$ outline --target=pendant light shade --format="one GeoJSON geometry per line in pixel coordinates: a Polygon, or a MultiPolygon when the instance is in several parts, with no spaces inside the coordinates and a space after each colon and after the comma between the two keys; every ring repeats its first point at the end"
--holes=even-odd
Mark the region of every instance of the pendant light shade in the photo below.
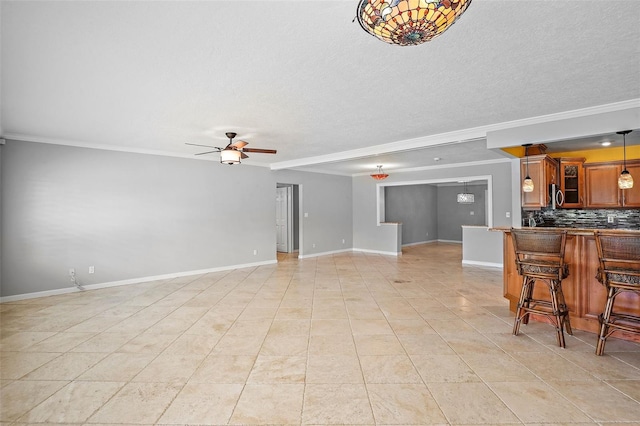
{"type": "Polygon", "coordinates": [[[462,193],[458,193],[457,196],[457,203],[462,204],[470,204],[474,203],[474,194],[467,191],[467,183],[465,180],[464,185],[464,189],[462,193]]]}
{"type": "Polygon", "coordinates": [[[532,179],[531,179],[529,175],[528,162],[528,148],[533,144],[524,144],[525,149],[526,165],[526,175],[524,180],[522,184],[522,188],[523,192],[533,192],[534,188],[534,183],[532,179]]]}
{"type": "Polygon", "coordinates": [[[404,46],[411,45],[417,45],[431,40],[446,31],[466,11],[472,0],[360,0],[357,7],[357,19],[363,29],[370,34],[386,43],[404,46]]]}
{"type": "Polygon", "coordinates": [[[522,187],[523,192],[533,192],[534,188],[534,183],[532,179],[528,176],[524,179],[522,187]]]}
{"type": "Polygon", "coordinates": [[[378,180],[382,180],[386,179],[389,175],[383,172],[382,167],[382,165],[378,165],[377,168],[377,173],[372,174],[370,175],[373,179],[378,180]]]}
{"type": "Polygon", "coordinates": [[[633,188],[633,178],[631,174],[626,170],[623,170],[618,178],[618,187],[621,189],[628,189],[633,188]]]}
{"type": "Polygon", "coordinates": [[[623,170],[618,178],[618,187],[621,189],[628,189],[633,188],[633,184],[634,184],[632,175],[628,171],[626,167],[626,135],[632,132],[629,130],[621,131],[616,134],[623,134],[623,153],[624,157],[623,164],[623,170]]]}

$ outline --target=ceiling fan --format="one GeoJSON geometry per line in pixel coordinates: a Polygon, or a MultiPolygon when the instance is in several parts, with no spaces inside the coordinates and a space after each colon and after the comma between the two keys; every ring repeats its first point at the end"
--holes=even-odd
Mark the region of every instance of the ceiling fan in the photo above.
{"type": "Polygon", "coordinates": [[[203,145],[190,143],[186,143],[187,145],[200,146],[202,147],[215,148],[212,150],[194,154],[197,155],[203,155],[218,152],[220,153],[220,163],[231,165],[236,164],[240,164],[242,159],[249,158],[245,153],[257,153],[276,154],[277,150],[254,148],[247,148],[245,147],[248,143],[244,141],[233,142],[233,139],[238,135],[234,132],[227,132],[226,135],[229,140],[229,142],[227,146],[223,148],[207,145],[203,145]]]}

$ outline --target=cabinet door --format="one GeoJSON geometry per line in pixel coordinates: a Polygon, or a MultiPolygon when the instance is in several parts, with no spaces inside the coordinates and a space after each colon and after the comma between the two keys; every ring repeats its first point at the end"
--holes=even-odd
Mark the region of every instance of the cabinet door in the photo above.
{"type": "MultiPolygon", "coordinates": [[[[530,158],[528,166],[528,171],[529,177],[534,181],[534,191],[529,193],[521,191],[522,208],[539,208],[546,205],[547,189],[543,187],[544,175],[544,171],[542,163],[542,160],[531,160],[530,158]]],[[[527,168],[526,163],[521,163],[521,184],[527,174],[527,168]]]]}
{"type": "MultiPolygon", "coordinates": [[[[526,209],[538,209],[550,205],[549,184],[553,183],[557,183],[558,167],[557,161],[545,155],[529,156],[529,175],[534,183],[534,191],[529,193],[521,192],[522,207],[526,209]]],[[[526,159],[521,159],[521,183],[527,173],[526,159]]]]}
{"type": "Polygon", "coordinates": [[[626,207],[640,207],[640,163],[633,163],[631,164],[627,163],[627,169],[630,173],[634,179],[634,185],[632,189],[619,190],[622,192],[623,206],[626,207]]]}
{"type": "Polygon", "coordinates": [[[564,196],[564,204],[560,207],[567,208],[581,208],[584,204],[584,197],[583,193],[584,189],[584,178],[583,161],[561,161],[560,172],[560,182],[561,190],[564,196]]]}
{"type": "Polygon", "coordinates": [[[617,184],[617,180],[621,170],[621,166],[614,164],[605,164],[601,165],[585,167],[586,193],[586,207],[620,207],[622,202],[617,184]]]}

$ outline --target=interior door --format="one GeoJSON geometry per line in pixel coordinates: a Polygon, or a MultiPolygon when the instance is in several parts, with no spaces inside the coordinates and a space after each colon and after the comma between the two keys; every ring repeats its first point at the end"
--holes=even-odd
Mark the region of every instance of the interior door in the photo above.
{"type": "Polygon", "coordinates": [[[291,199],[292,187],[278,187],[276,195],[276,226],[277,244],[276,248],[278,252],[283,252],[287,253],[290,252],[289,236],[290,228],[290,219],[291,199]]]}

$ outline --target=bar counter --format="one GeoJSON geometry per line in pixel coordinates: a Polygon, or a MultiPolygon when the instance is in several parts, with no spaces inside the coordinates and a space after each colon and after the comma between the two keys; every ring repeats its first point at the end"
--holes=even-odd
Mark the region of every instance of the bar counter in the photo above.
{"type": "MultiPolygon", "coordinates": [[[[599,329],[598,315],[604,310],[607,294],[606,289],[596,278],[599,262],[594,233],[595,229],[563,228],[545,228],[540,229],[556,229],[560,231],[567,230],[565,254],[565,262],[569,264],[569,276],[562,281],[562,287],[569,310],[571,326],[575,329],[598,333],[599,329]]],[[[503,263],[504,297],[510,301],[510,310],[515,312],[519,298],[523,279],[518,275],[515,262],[515,257],[510,228],[491,228],[503,232],[503,263]]],[[[640,295],[628,292],[617,295],[615,306],[616,311],[640,314],[640,295]]],[[[628,333],[616,332],[612,337],[640,342],[640,336],[628,333]]],[[[534,296],[544,299],[548,299],[548,292],[544,286],[537,286],[534,296]]],[[[637,233],[640,237],[640,230],[614,230],[621,233],[637,233]]]]}

